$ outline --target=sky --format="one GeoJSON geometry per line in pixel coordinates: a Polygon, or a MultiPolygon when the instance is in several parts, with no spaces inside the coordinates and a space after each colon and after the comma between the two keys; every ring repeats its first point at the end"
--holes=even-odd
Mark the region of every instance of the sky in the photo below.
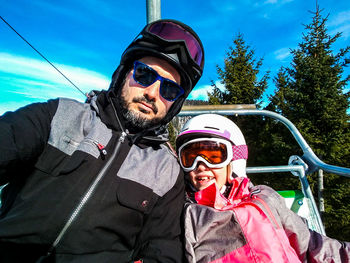
{"type": "MultiPolygon", "coordinates": [[[[107,89],[112,75],[119,63],[121,54],[147,22],[145,0],[124,1],[118,0],[30,0],[1,0],[0,15],[7,22],[78,87],[85,93],[93,89],[107,89]]],[[[222,67],[225,56],[237,35],[242,34],[245,41],[255,52],[255,59],[264,58],[260,74],[270,71],[270,77],[275,77],[280,67],[289,67],[291,62],[290,49],[296,49],[306,31],[305,25],[310,24],[316,7],[316,0],[189,0],[161,1],[161,18],[166,18],[179,20],[192,27],[201,38],[205,51],[205,68],[201,79],[188,98],[207,100],[207,92],[211,90],[210,84],[214,82],[220,85],[216,67],[222,67]]],[[[0,115],[7,111],[12,111],[29,103],[40,102],[59,97],[68,97],[84,102],[84,96],[0,19],[0,115]]],[[[317,0],[324,17],[328,15],[327,29],[330,36],[342,31],[342,35],[332,47],[336,51],[350,44],[350,0],[317,0]]],[[[275,87],[271,78],[264,100],[275,91],[275,87]]],[[[350,74],[350,69],[346,68],[343,76],[350,74]]]]}

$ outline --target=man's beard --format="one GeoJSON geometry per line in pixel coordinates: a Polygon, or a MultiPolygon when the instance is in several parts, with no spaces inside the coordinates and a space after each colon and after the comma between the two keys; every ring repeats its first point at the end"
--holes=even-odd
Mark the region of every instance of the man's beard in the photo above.
{"type": "Polygon", "coordinates": [[[122,94],[118,97],[119,102],[121,106],[122,115],[125,119],[126,120],[129,127],[127,127],[130,131],[134,131],[136,130],[138,131],[150,128],[155,126],[160,123],[163,118],[156,117],[152,119],[149,119],[144,116],[144,114],[147,114],[147,111],[140,109],[141,112],[137,112],[129,109],[129,106],[131,103],[144,102],[152,106],[152,109],[155,114],[158,112],[158,108],[156,106],[153,101],[150,100],[143,96],[133,98],[132,102],[128,103],[124,98],[122,94]]]}

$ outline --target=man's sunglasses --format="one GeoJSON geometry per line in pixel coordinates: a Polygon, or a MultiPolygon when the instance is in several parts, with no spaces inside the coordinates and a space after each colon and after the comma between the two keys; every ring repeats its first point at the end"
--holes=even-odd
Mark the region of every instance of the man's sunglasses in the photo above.
{"type": "Polygon", "coordinates": [[[135,60],[134,64],[133,79],[139,84],[145,87],[150,86],[158,80],[160,80],[160,95],[168,101],[174,101],[184,94],[184,89],[175,82],[169,79],[164,78],[157,73],[157,71],[145,64],[135,60]]]}

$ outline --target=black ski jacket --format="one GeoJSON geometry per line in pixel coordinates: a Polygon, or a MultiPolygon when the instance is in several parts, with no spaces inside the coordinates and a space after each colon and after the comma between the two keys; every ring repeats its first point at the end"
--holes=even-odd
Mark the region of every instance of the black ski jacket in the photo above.
{"type": "Polygon", "coordinates": [[[0,262],[37,262],[44,259],[49,262],[104,262],[130,262],[141,259],[145,262],[182,262],[182,252],[180,218],[184,200],[184,190],[183,175],[175,157],[166,144],[166,134],[155,136],[153,132],[137,137],[127,134],[127,130],[121,128],[107,92],[102,92],[89,103],[82,103],[68,99],[57,99],[30,105],[13,112],[9,112],[0,117],[0,185],[5,185],[1,193],[0,228],[0,262]]]}

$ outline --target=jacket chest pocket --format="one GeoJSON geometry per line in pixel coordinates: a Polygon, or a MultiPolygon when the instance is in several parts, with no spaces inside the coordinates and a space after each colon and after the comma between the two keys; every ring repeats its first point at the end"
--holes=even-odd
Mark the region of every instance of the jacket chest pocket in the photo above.
{"type": "Polygon", "coordinates": [[[158,197],[151,189],[143,185],[136,182],[130,180],[117,177],[117,191],[116,193],[118,202],[123,206],[136,210],[144,214],[149,214],[157,201],[158,197]]]}
{"type": "Polygon", "coordinates": [[[71,156],[66,154],[61,151],[50,145],[47,145],[43,152],[40,156],[38,160],[35,165],[35,168],[43,172],[52,176],[56,176],[68,174],[73,171],[80,167],[84,161],[84,153],[80,152],[74,152],[71,156]]]}

